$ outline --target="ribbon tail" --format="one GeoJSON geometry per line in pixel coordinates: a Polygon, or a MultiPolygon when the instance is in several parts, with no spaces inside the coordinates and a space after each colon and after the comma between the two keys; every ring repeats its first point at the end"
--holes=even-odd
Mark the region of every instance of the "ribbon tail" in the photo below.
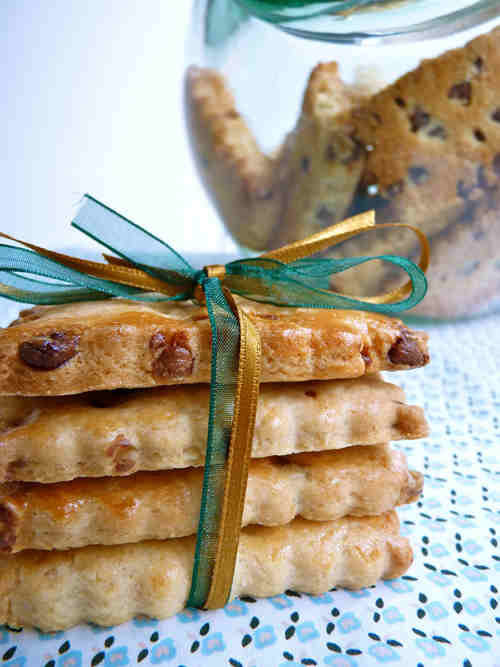
{"type": "Polygon", "coordinates": [[[217,278],[206,278],[203,284],[212,337],[211,346],[211,377],[208,428],[202,496],[190,593],[187,604],[191,607],[203,608],[208,597],[215,561],[219,525],[223,500],[227,458],[230,444],[237,382],[237,364],[240,332],[238,319],[227,302],[217,278]]]}
{"type": "Polygon", "coordinates": [[[239,540],[258,396],[260,369],[260,342],[259,335],[253,324],[235,302],[228,291],[223,291],[217,278],[207,278],[203,285],[212,332],[212,358],[209,421],[202,496],[190,595],[187,602],[188,606],[202,608],[221,608],[227,601],[230,594],[239,540]]]}
{"type": "Polygon", "coordinates": [[[259,333],[247,314],[237,304],[229,292],[225,291],[226,298],[238,318],[240,327],[240,347],[236,395],[234,405],[234,414],[221,513],[214,567],[210,588],[205,605],[205,609],[216,609],[222,607],[228,600],[230,595],[242,522],[250,458],[258,400],[261,365],[261,346],[259,333]]]}

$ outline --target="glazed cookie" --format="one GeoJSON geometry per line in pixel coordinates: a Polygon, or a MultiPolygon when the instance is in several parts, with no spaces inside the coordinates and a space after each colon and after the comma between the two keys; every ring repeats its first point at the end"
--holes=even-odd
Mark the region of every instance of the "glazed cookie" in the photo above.
{"type": "MultiPolygon", "coordinates": [[[[33,308],[23,312],[13,325],[0,331],[0,393],[23,395],[64,395],[99,389],[135,388],[159,385],[210,382],[211,334],[206,308],[190,302],[177,303],[161,302],[148,304],[117,299],[105,301],[33,308]]],[[[425,365],[429,360],[426,334],[409,330],[401,321],[380,315],[357,311],[287,308],[238,299],[259,330],[262,344],[262,382],[289,382],[302,380],[351,378],[386,370],[405,370],[425,365]]]]}
{"type": "MultiPolygon", "coordinates": [[[[0,552],[13,553],[26,549],[64,549],[96,544],[118,544],[179,537],[195,534],[198,525],[203,474],[203,468],[189,468],[184,470],[138,473],[127,477],[79,480],[56,484],[7,484],[0,488],[0,552]]],[[[242,524],[285,525],[298,516],[314,521],[335,520],[346,515],[359,516],[377,515],[417,499],[423,487],[423,475],[408,470],[405,454],[383,446],[351,447],[336,451],[251,460],[242,524]]]]}
{"type": "MultiPolygon", "coordinates": [[[[0,623],[15,626],[35,626],[44,631],[62,630],[86,621],[106,626],[122,623],[139,614],[160,618],[168,617],[181,611],[186,605],[191,581],[195,536],[159,541],[150,541],[125,545],[84,547],[76,550],[47,552],[31,551],[0,558],[0,623]]],[[[358,589],[375,584],[379,579],[390,579],[402,575],[411,564],[413,556],[408,540],[400,535],[397,514],[392,511],[375,517],[346,517],[332,522],[315,522],[298,519],[282,527],[250,527],[243,529],[240,540],[231,596],[246,595],[265,597],[276,595],[290,589],[318,595],[336,586],[351,589],[358,589]]]]}
{"type": "MultiPolygon", "coordinates": [[[[42,398],[4,397],[0,399],[0,481],[33,481],[47,483],[70,480],[76,477],[97,477],[127,475],[139,470],[158,470],[203,465],[207,436],[209,392],[208,384],[133,391],[93,393],[63,398],[42,398]]],[[[421,407],[405,405],[403,390],[372,376],[351,380],[262,385],[252,446],[252,456],[257,458],[309,451],[322,451],[347,447],[352,444],[373,444],[395,440],[420,438],[427,435],[428,427],[421,407]]]]}

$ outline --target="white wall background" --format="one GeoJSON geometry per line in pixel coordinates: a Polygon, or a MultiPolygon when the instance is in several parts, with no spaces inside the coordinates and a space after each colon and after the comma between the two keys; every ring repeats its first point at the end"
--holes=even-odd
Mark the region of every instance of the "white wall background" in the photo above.
{"type": "MultiPolygon", "coordinates": [[[[96,246],[69,226],[75,203],[87,191],[182,250],[233,252],[235,248],[219,222],[197,178],[187,144],[182,111],[182,77],[185,64],[184,51],[192,0],[0,0],[0,188],[1,204],[0,230],[48,247],[96,246]]],[[[247,85],[247,98],[260,101],[271,131],[284,115],[285,92],[295,85],[298,101],[310,64],[321,56],[304,60],[300,53],[307,43],[296,39],[297,64],[289,67],[263,53],[268,60],[268,92],[262,90],[261,67],[248,68],[248,50],[233,54],[234,65],[257,78],[254,87],[247,85]],[[302,76],[297,68],[301,61],[306,70],[302,76]],[[269,98],[274,115],[269,122],[269,98]]],[[[443,46],[433,42],[408,47],[409,63],[397,63],[402,68],[415,65],[418,60],[443,46]]],[[[365,65],[371,62],[367,49],[355,53],[365,65]]],[[[325,60],[339,55],[331,46],[325,60]]],[[[295,110],[285,105],[289,115],[295,116],[295,110]]],[[[293,124],[293,118],[286,121],[287,128],[293,124]]]]}
{"type": "Polygon", "coordinates": [[[93,245],[69,226],[75,203],[87,191],[184,250],[228,250],[232,247],[198,182],[187,146],[183,121],[181,80],[184,63],[184,45],[191,3],[187,0],[1,0],[0,5],[0,103],[0,190],[2,201],[0,230],[45,246],[93,245]]]}

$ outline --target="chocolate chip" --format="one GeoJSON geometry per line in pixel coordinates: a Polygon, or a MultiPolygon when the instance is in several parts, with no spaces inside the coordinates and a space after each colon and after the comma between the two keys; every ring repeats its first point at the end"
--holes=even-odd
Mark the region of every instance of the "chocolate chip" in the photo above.
{"type": "Polygon", "coordinates": [[[27,467],[28,463],[25,459],[21,457],[10,462],[7,467],[6,472],[6,479],[10,481],[18,479],[19,471],[27,467]]]}
{"type": "Polygon", "coordinates": [[[363,148],[361,144],[357,141],[353,139],[354,144],[350,155],[343,159],[342,162],[344,165],[348,165],[354,162],[359,160],[363,154],[363,148]]]}
{"type": "Polygon", "coordinates": [[[478,56],[474,62],[474,65],[477,71],[477,73],[480,73],[482,71],[484,63],[483,58],[479,56],[479,58],[478,56]]]}
{"type": "Polygon", "coordinates": [[[106,451],[106,456],[113,458],[113,471],[117,474],[124,474],[131,471],[136,466],[136,449],[128,439],[123,434],[119,434],[114,440],[111,446],[106,451]]]}
{"type": "Polygon", "coordinates": [[[479,128],[476,128],[474,131],[474,136],[478,142],[485,142],[486,140],[486,136],[483,131],[479,128]]]}
{"type": "Polygon", "coordinates": [[[14,512],[6,506],[0,506],[0,552],[11,552],[11,547],[16,543],[16,517],[14,512]]]}
{"type": "Polygon", "coordinates": [[[410,167],[408,171],[410,179],[417,185],[421,184],[427,181],[429,177],[429,171],[425,167],[416,166],[410,167]]]}
{"type": "Polygon", "coordinates": [[[457,195],[463,199],[467,199],[469,196],[473,188],[471,187],[466,186],[464,182],[462,181],[458,181],[457,186],[457,195]]]}
{"type": "Polygon", "coordinates": [[[316,398],[317,396],[317,395],[316,391],[312,390],[308,390],[304,392],[306,397],[316,398]]]}
{"type": "Polygon", "coordinates": [[[493,111],[491,115],[491,119],[496,122],[500,123],[500,108],[498,108],[493,111]]]}
{"type": "Polygon", "coordinates": [[[367,366],[371,365],[372,361],[369,351],[369,349],[364,346],[361,350],[361,356],[366,366],[367,366]]]}
{"type": "Polygon", "coordinates": [[[419,367],[425,365],[428,361],[428,356],[419,348],[418,341],[414,339],[408,329],[403,328],[399,336],[388,352],[388,357],[391,363],[397,365],[401,365],[413,367],[419,367]]]}
{"type": "Polygon", "coordinates": [[[500,153],[496,154],[493,160],[492,165],[495,172],[495,173],[500,174],[500,153]]]}
{"type": "Polygon", "coordinates": [[[333,161],[337,158],[336,152],[334,148],[330,143],[326,148],[325,153],[325,160],[328,161],[333,161]]]}
{"type": "Polygon", "coordinates": [[[29,366],[41,370],[53,370],[61,366],[75,356],[78,352],[79,336],[61,332],[54,332],[47,336],[40,336],[24,342],[19,345],[19,355],[22,361],[29,366]]]}
{"type": "Polygon", "coordinates": [[[406,104],[403,98],[399,97],[396,97],[394,100],[397,105],[401,108],[405,108],[406,106],[406,104]]]}
{"type": "Polygon", "coordinates": [[[466,105],[470,105],[472,94],[472,87],[470,82],[465,81],[454,85],[450,89],[448,93],[449,99],[454,99],[462,102],[466,105]]]}
{"type": "Polygon", "coordinates": [[[393,197],[395,197],[400,194],[404,191],[404,181],[400,180],[388,186],[386,190],[388,196],[392,198],[393,197]]]}
{"type": "Polygon", "coordinates": [[[316,212],[316,219],[321,222],[324,226],[328,226],[334,223],[334,214],[326,205],[321,205],[316,212]]]}
{"type": "Polygon", "coordinates": [[[428,135],[434,138],[446,139],[447,137],[447,132],[443,126],[438,125],[432,129],[428,132],[428,135]]]}
{"type": "Polygon", "coordinates": [[[154,360],[152,369],[153,375],[159,378],[178,378],[190,376],[193,372],[194,360],[186,334],[182,332],[174,335],[167,345],[163,334],[155,334],[150,341],[150,347],[153,349],[162,349],[160,355],[154,360]],[[158,345],[160,340],[159,336],[163,337],[163,345],[158,345]]]}
{"type": "Polygon", "coordinates": [[[274,191],[271,189],[261,189],[257,191],[256,190],[255,196],[257,200],[261,201],[265,201],[270,200],[272,199],[274,195],[274,191]]]}
{"type": "Polygon", "coordinates": [[[303,171],[307,173],[309,171],[310,167],[310,158],[306,156],[304,156],[301,161],[301,167],[303,171]]]}
{"type": "Polygon", "coordinates": [[[426,112],[418,106],[416,108],[410,117],[411,129],[414,133],[421,129],[429,124],[431,119],[430,114],[426,112]]]}

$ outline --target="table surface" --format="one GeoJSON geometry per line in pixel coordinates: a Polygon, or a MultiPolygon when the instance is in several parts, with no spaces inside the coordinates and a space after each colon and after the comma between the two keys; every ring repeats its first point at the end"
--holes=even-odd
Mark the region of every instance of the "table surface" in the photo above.
{"type": "MultiPolygon", "coordinates": [[[[164,664],[189,667],[230,665],[234,667],[292,667],[302,665],[324,665],[348,667],[394,663],[426,666],[431,665],[500,666],[500,466],[497,453],[500,442],[500,358],[498,354],[500,315],[476,321],[426,326],[431,336],[432,363],[426,368],[406,373],[390,374],[388,378],[404,387],[409,402],[424,406],[433,433],[425,440],[396,444],[407,453],[411,466],[425,473],[425,492],[418,503],[400,509],[402,532],[409,537],[414,547],[415,561],[407,575],[360,592],[333,591],[317,597],[289,592],[266,600],[236,600],[216,613],[188,610],[167,621],[139,619],[112,629],[83,626],[65,632],[45,634],[29,629],[18,631],[0,627],[0,656],[5,667],[104,665],[108,667],[141,664],[164,664]]],[[[13,318],[19,307],[4,301],[0,305],[0,325],[13,318]]]]}

